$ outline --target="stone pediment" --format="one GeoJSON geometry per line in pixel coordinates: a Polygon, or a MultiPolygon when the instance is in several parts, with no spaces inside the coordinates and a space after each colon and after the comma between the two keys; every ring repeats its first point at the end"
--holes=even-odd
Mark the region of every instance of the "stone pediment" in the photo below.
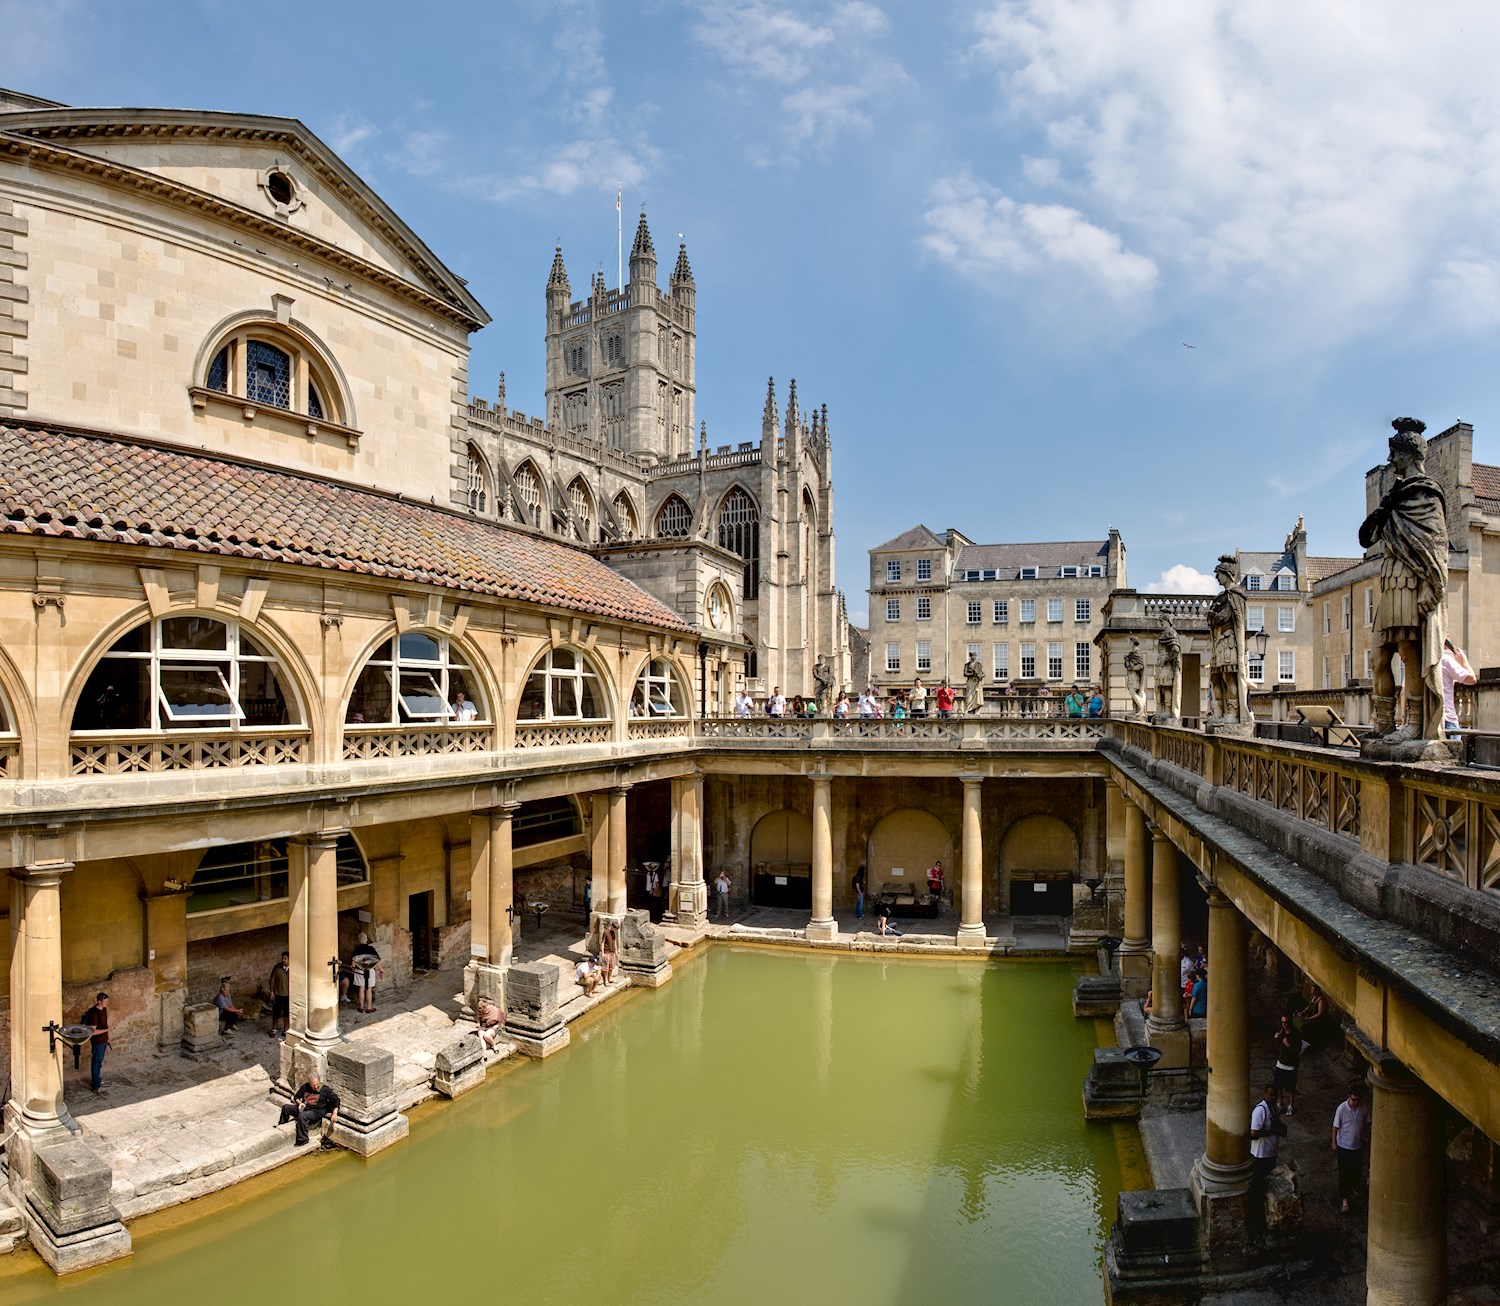
{"type": "Polygon", "coordinates": [[[210,208],[231,222],[239,218],[259,237],[280,233],[300,244],[324,246],[340,260],[355,260],[386,280],[393,279],[450,306],[451,313],[480,327],[490,319],[462,282],[328,146],[296,119],[170,110],[57,108],[14,111],[0,115],[0,135],[11,134],[54,147],[62,165],[81,155],[121,169],[122,181],[137,173],[169,183],[155,188],[158,199],[178,196],[195,207],[210,208]]]}

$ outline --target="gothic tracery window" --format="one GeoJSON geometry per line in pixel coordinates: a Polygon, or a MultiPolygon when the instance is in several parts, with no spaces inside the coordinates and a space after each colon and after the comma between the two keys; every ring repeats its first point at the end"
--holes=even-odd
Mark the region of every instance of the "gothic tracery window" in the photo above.
{"type": "Polygon", "coordinates": [[[638,518],[627,494],[622,490],[613,501],[615,511],[619,524],[622,538],[628,540],[636,538],[639,533],[638,518]]]}
{"type": "Polygon", "coordinates": [[[517,507],[523,519],[534,526],[540,526],[542,522],[542,500],[540,479],[530,462],[521,465],[514,474],[513,481],[516,497],[520,500],[517,507]]]}
{"type": "Polygon", "coordinates": [[[686,538],[691,534],[692,514],[686,503],[680,496],[673,494],[666,501],[658,513],[656,534],[663,538],[686,538]]]}
{"type": "Polygon", "coordinates": [[[488,497],[483,465],[475,448],[471,445],[467,452],[466,483],[467,501],[471,512],[484,513],[487,508],[488,497]]]}
{"type": "Polygon", "coordinates": [[[758,511],[753,500],[742,488],[736,486],[726,497],[721,508],[719,526],[719,544],[742,558],[745,562],[743,577],[743,596],[748,599],[758,596],[760,574],[759,523],[758,511]]]}
{"type": "Polygon", "coordinates": [[[593,542],[593,518],[592,499],[587,488],[581,478],[575,478],[568,486],[568,497],[570,509],[579,539],[586,543],[593,542]]]}

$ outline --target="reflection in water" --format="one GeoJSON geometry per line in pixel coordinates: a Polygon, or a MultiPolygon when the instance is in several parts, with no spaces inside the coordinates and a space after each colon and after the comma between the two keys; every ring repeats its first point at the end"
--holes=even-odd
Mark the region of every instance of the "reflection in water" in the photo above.
{"type": "Polygon", "coordinates": [[[1067,1007],[1075,967],[1065,963],[895,962],[721,948],[686,962],[664,990],[638,993],[576,1029],[573,1047],[545,1062],[516,1064],[458,1103],[423,1111],[408,1142],[366,1163],[343,1155],[288,1167],[280,1176],[171,1218],[138,1223],[135,1260],[59,1285],[27,1255],[0,1261],[0,1295],[9,1306],[66,1297],[70,1306],[142,1306],[209,1293],[217,1306],[263,1305],[270,1281],[305,1299],[427,1300],[439,1282],[447,1293],[545,1301],[764,1303],[1096,1302],[1102,1299],[1097,1259],[1120,1176],[1113,1129],[1083,1126],[1077,1090],[1090,1059],[1094,1025],[1073,1020],[1067,1007]]]}

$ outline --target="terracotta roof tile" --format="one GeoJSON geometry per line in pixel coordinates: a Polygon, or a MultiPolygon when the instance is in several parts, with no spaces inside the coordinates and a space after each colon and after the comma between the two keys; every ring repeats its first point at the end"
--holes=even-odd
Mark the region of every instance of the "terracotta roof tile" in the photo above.
{"type": "Polygon", "coordinates": [[[1500,466],[1473,463],[1472,468],[1472,486],[1477,497],[1494,500],[1500,500],[1500,466]]]}
{"type": "Polygon", "coordinates": [[[1307,568],[1310,579],[1315,582],[1353,567],[1362,562],[1363,557],[1316,557],[1310,556],[1307,560],[1307,568]]]}
{"type": "Polygon", "coordinates": [[[516,529],[365,490],[269,468],[73,431],[0,424],[0,532],[163,547],[381,576],[685,631],[690,628],[664,604],[587,553],[516,529]]]}

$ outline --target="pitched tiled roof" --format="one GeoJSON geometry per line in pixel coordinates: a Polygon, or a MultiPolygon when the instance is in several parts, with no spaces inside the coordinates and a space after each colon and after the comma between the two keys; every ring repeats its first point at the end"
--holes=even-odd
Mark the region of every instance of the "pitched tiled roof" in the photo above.
{"type": "Polygon", "coordinates": [[[375,492],[264,467],[76,431],[0,424],[0,532],[151,546],[323,568],[420,583],[685,631],[690,629],[664,604],[586,553],[525,532],[375,492]]]}
{"type": "Polygon", "coordinates": [[[1253,570],[1268,574],[1283,568],[1295,571],[1295,557],[1290,551],[1272,552],[1242,551],[1237,554],[1242,575],[1253,570]]]}
{"type": "Polygon", "coordinates": [[[1043,574],[1054,573],[1062,566],[1083,566],[1108,563],[1108,541],[1090,541],[992,544],[973,544],[963,547],[958,554],[954,565],[956,572],[968,569],[993,569],[1002,572],[1035,565],[1043,574]]]}
{"type": "Polygon", "coordinates": [[[893,551],[924,548],[941,548],[944,541],[923,525],[919,524],[894,538],[876,547],[872,552],[893,551]]]}
{"type": "Polygon", "coordinates": [[[1475,463],[1472,466],[1472,484],[1476,497],[1500,501],[1500,466],[1487,465],[1475,463]]]}
{"type": "Polygon", "coordinates": [[[1315,582],[1357,565],[1364,560],[1360,557],[1308,557],[1307,568],[1310,579],[1315,582]]]}

